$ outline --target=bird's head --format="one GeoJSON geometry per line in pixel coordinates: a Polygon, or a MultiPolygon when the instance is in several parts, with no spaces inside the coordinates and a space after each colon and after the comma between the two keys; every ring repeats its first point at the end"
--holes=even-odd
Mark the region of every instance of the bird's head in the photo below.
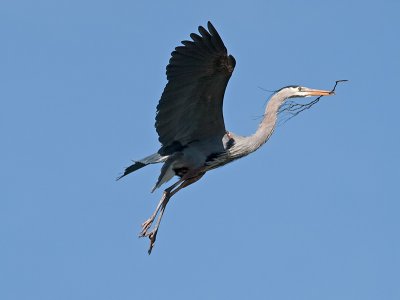
{"type": "Polygon", "coordinates": [[[319,101],[320,97],[325,96],[329,96],[334,95],[334,90],[330,91],[313,89],[301,86],[288,86],[280,89],[272,96],[266,110],[275,108],[278,115],[290,115],[289,119],[297,115],[301,112],[305,110],[310,108],[319,101]],[[307,97],[318,97],[308,103],[298,103],[291,98],[304,98],[307,97]]]}
{"type": "Polygon", "coordinates": [[[299,86],[288,86],[283,88],[278,91],[279,93],[283,93],[285,96],[285,98],[308,97],[315,96],[327,96],[334,95],[333,91],[320,90],[299,86]]]}

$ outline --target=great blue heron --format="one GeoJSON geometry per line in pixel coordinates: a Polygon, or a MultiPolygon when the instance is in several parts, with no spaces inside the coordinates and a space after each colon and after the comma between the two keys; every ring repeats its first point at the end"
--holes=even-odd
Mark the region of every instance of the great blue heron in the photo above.
{"type": "Polygon", "coordinates": [[[213,25],[208,21],[208,32],[202,25],[198,29],[200,35],[194,33],[190,35],[193,41],[182,41],[183,46],[176,47],[166,68],[167,82],[158,105],[155,125],[161,147],[156,153],[137,161],[132,165],[126,168],[124,172],[118,179],[149,164],[162,163],[161,173],[152,191],[171,179],[175,176],[181,177],[176,183],[165,189],[162,198],[150,218],[143,223],[140,237],[149,237],[150,243],[148,254],[152,251],[163,214],[170,198],[180,190],[199,180],[207,171],[217,168],[253,152],[265,143],[273,133],[277,123],[278,113],[287,99],[296,97],[327,96],[334,94],[333,91],[319,90],[298,86],[287,86],[275,92],[270,99],[266,107],[264,116],[256,132],[250,136],[241,136],[228,131],[225,127],[222,109],[224,93],[235,66],[235,60],[232,55],[228,55],[226,47],[213,25]],[[149,231],[158,213],[158,220],[151,231],[149,231]]]}

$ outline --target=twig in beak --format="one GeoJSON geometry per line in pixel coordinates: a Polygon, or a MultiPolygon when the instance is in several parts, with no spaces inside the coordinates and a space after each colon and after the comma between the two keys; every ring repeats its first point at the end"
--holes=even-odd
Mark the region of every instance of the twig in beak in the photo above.
{"type": "MultiPolygon", "coordinates": [[[[310,108],[320,100],[322,96],[317,97],[317,98],[306,104],[300,104],[293,101],[288,101],[282,105],[277,114],[281,114],[285,112],[290,114],[291,116],[287,119],[282,122],[284,123],[278,122],[280,123],[279,125],[283,124],[290,120],[292,118],[296,116],[301,112],[305,110],[310,108]]],[[[347,80],[336,80],[333,88],[330,92],[330,94],[334,93],[335,90],[338,84],[339,83],[349,81],[347,80]]]]}
{"type": "Polygon", "coordinates": [[[336,87],[338,84],[338,83],[342,82],[346,82],[349,80],[337,80],[336,79],[335,84],[333,88],[330,92],[333,93],[335,91],[336,87]]]}

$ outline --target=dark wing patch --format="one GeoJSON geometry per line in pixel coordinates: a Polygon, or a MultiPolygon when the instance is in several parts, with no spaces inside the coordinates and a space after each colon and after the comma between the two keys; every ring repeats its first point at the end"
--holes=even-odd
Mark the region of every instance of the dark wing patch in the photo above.
{"type": "Polygon", "coordinates": [[[205,139],[222,138],[225,133],[225,128],[222,109],[225,90],[235,66],[235,60],[233,56],[227,54],[227,50],[219,35],[212,24],[208,21],[208,31],[200,25],[199,30],[200,35],[194,33],[190,35],[193,41],[182,41],[183,46],[176,47],[166,69],[166,73],[168,81],[157,107],[157,113],[155,125],[162,146],[159,152],[164,155],[168,154],[166,149],[172,149],[170,145],[178,143],[183,146],[194,140],[200,141],[205,139]]]}

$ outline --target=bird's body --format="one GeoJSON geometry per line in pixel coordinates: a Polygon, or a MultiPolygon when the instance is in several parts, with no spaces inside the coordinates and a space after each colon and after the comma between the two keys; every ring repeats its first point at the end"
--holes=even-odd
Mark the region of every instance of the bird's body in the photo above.
{"type": "Polygon", "coordinates": [[[154,213],[142,226],[141,236],[147,236],[151,239],[149,254],[155,242],[160,222],[166,206],[170,198],[181,189],[197,181],[208,171],[219,167],[254,152],[266,142],[272,134],[276,126],[279,110],[287,99],[295,97],[324,96],[334,94],[329,91],[311,89],[298,86],[289,86],[276,91],[268,102],[263,119],[255,133],[250,136],[240,136],[226,130],[222,110],[223,98],[227,84],[236,64],[235,59],[228,54],[223,42],[212,24],[208,21],[208,31],[200,26],[199,31],[201,36],[193,33],[190,35],[193,41],[185,41],[172,52],[172,56],[167,67],[167,76],[168,82],[157,107],[157,113],[155,126],[158,134],[161,147],[156,153],[136,162],[132,166],[128,167],[120,178],[149,164],[163,163],[160,175],[152,191],[176,176],[180,178],[176,183],[166,189],[161,200],[154,213]],[[153,230],[149,230],[158,213],[159,217],[153,230]]]}

